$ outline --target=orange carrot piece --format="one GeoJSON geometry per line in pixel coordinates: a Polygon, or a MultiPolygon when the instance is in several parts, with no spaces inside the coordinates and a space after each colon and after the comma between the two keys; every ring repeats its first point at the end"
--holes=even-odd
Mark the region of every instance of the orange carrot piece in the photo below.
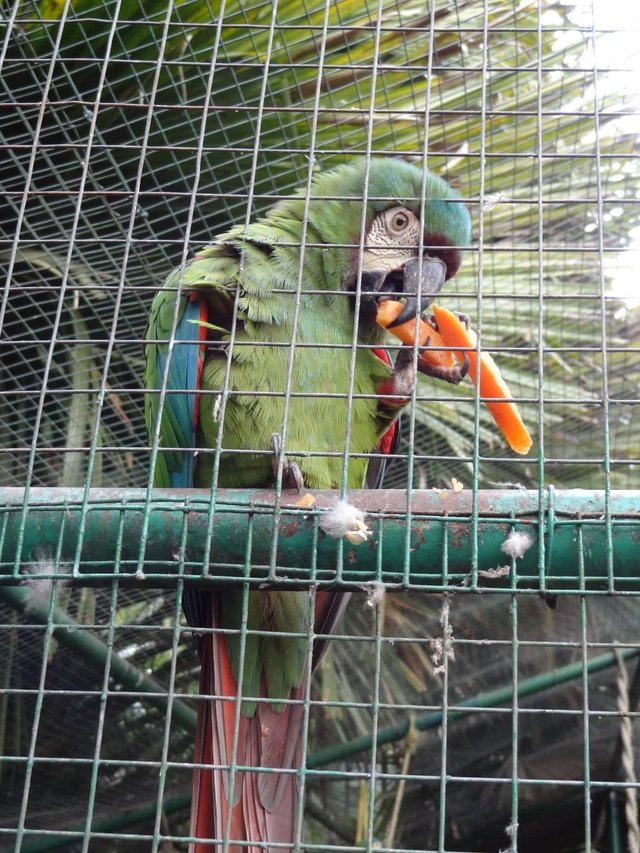
{"type": "MultiPolygon", "coordinates": [[[[420,353],[419,359],[427,363],[436,364],[448,368],[454,366],[456,361],[453,352],[444,350],[431,350],[430,347],[442,347],[447,346],[442,339],[441,335],[435,330],[427,320],[420,318],[418,325],[418,344],[423,347],[429,338],[429,348],[420,353]]],[[[416,326],[414,317],[399,326],[387,329],[388,325],[396,319],[404,308],[404,304],[394,300],[383,300],[378,307],[376,317],[376,322],[404,343],[409,345],[413,345],[416,326]]]]}
{"type": "MultiPolygon", "coordinates": [[[[486,402],[487,407],[511,448],[518,454],[527,454],[532,445],[532,440],[522,420],[515,403],[500,399],[486,402]]],[[[432,308],[444,346],[476,348],[477,338],[474,332],[466,327],[454,313],[433,303],[432,308]]],[[[487,352],[480,352],[479,390],[481,397],[492,398],[511,398],[511,393],[492,357],[487,352]]],[[[456,352],[456,356],[460,362],[464,362],[464,353],[470,359],[469,376],[476,383],[476,375],[477,353],[469,349],[466,353],[456,352]]]]}

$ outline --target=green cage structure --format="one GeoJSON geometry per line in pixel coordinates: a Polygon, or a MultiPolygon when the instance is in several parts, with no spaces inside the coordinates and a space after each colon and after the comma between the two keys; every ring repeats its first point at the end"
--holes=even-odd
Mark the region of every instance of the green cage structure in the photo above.
{"type": "Polygon", "coordinates": [[[260,850],[563,853],[640,851],[637,766],[640,687],[640,431],[632,425],[640,399],[640,15],[625,0],[429,0],[173,0],[9,0],[0,4],[0,671],[0,851],[255,853],[260,850]],[[513,453],[490,413],[499,401],[480,382],[479,353],[491,354],[534,441],[528,454],[513,453]],[[471,344],[435,343],[432,301],[468,318],[471,344]],[[376,312],[393,293],[408,313],[408,343],[375,323],[376,312]],[[420,312],[431,334],[416,342],[420,312]]]}

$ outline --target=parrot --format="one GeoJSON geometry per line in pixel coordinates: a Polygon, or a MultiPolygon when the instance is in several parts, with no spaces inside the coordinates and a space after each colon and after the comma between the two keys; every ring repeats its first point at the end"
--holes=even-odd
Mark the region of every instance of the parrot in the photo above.
{"type": "MultiPolygon", "coordinates": [[[[386,457],[397,449],[399,413],[410,399],[416,376],[413,347],[401,347],[394,364],[384,346],[386,332],[374,321],[379,300],[392,297],[405,303],[398,324],[426,310],[446,282],[457,273],[470,238],[470,214],[455,190],[441,177],[400,158],[358,158],[313,175],[307,186],[276,202],[260,219],[231,227],[171,274],[151,302],[145,341],[145,417],[150,438],[160,437],[152,482],[159,488],[268,488],[277,481],[285,490],[379,487],[386,457]],[[348,459],[341,453],[348,437],[348,459]]],[[[303,711],[302,704],[310,672],[318,664],[347,604],[348,593],[318,590],[310,592],[251,589],[245,602],[243,590],[199,590],[185,587],[183,599],[186,620],[196,635],[201,669],[192,796],[190,853],[227,849],[232,853],[257,853],[270,844],[292,845],[296,838],[303,711]],[[323,635],[314,640],[310,668],[307,636],[323,635]],[[241,649],[243,605],[247,631],[241,649]]]]}

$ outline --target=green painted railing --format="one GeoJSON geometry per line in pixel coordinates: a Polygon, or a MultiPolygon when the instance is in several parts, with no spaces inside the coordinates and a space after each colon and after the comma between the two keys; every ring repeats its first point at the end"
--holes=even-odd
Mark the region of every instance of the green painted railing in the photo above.
{"type": "Polygon", "coordinates": [[[640,492],[560,491],[413,491],[409,505],[406,492],[397,490],[351,492],[350,501],[364,511],[372,535],[360,546],[330,538],[318,528],[322,513],[337,500],[334,492],[317,492],[313,509],[296,507],[298,495],[246,490],[218,490],[214,501],[209,491],[38,489],[0,489],[0,583],[17,582],[35,561],[42,576],[70,576],[77,583],[100,584],[116,576],[124,583],[172,586],[180,576],[199,586],[236,583],[243,579],[280,588],[337,582],[353,589],[375,581],[428,590],[494,588],[547,591],[638,591],[640,587],[640,492]],[[503,546],[512,531],[526,533],[529,540],[522,556],[505,553],[503,546]]]}

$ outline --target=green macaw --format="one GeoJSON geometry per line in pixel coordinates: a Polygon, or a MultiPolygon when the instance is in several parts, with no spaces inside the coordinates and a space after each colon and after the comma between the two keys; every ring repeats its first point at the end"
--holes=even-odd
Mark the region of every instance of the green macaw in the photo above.
{"type": "MultiPolygon", "coordinates": [[[[470,237],[470,219],[463,202],[443,179],[397,159],[361,159],[314,177],[310,190],[280,201],[258,222],[231,228],[169,277],[152,302],[147,335],[145,412],[151,438],[159,430],[160,446],[153,479],[157,487],[212,487],[216,445],[221,447],[216,487],[269,487],[279,475],[284,488],[340,489],[343,483],[343,449],[349,423],[347,488],[380,485],[381,461],[397,436],[397,414],[410,396],[415,377],[412,348],[402,349],[394,365],[382,347],[386,332],[375,322],[377,301],[393,296],[406,302],[398,324],[424,310],[458,269],[470,237]]],[[[194,770],[191,835],[199,839],[221,839],[228,828],[231,853],[258,853],[266,843],[291,844],[295,837],[299,780],[291,769],[300,766],[302,705],[281,700],[302,700],[308,675],[306,639],[281,636],[281,632],[307,635],[311,630],[307,592],[250,591],[240,695],[240,632],[215,634],[215,629],[240,629],[243,593],[232,591],[185,592],[185,614],[192,627],[211,629],[200,636],[201,695],[233,697],[237,700],[207,699],[199,703],[195,762],[203,767],[194,770]],[[238,772],[229,789],[231,759],[235,764],[288,771],[283,773],[238,772]],[[232,754],[236,700],[241,702],[236,752],[232,754]]],[[[313,631],[326,636],[333,631],[349,596],[320,591],[315,595],[313,631]]],[[[327,641],[315,641],[312,666],[316,666],[327,641]]],[[[203,853],[212,846],[193,842],[191,853],[203,853]]]]}

